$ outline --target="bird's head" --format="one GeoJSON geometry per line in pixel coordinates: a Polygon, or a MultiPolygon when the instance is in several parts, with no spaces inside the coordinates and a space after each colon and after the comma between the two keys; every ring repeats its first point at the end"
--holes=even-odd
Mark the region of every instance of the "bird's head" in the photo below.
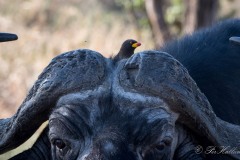
{"type": "Polygon", "coordinates": [[[136,48],[142,44],[138,42],[137,41],[132,39],[127,39],[129,40],[124,41],[121,47],[119,52],[118,53],[113,59],[115,62],[125,58],[127,58],[131,57],[134,53],[135,48],[136,48]]]}
{"type": "Polygon", "coordinates": [[[129,52],[133,53],[133,52],[135,49],[136,48],[142,45],[140,44],[142,43],[136,42],[138,41],[131,39],[127,39],[129,40],[124,41],[121,47],[121,50],[124,51],[125,51],[125,53],[129,52]]]}

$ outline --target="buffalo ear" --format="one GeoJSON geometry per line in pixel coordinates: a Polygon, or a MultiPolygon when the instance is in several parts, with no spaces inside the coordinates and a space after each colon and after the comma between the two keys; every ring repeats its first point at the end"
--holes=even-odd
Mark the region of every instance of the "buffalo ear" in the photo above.
{"type": "Polygon", "coordinates": [[[240,45],[240,37],[237,37],[233,36],[235,37],[231,37],[230,36],[229,41],[234,43],[240,45]]]}
{"type": "Polygon", "coordinates": [[[48,135],[49,130],[48,125],[42,132],[34,144],[30,149],[26,150],[19,154],[11,158],[10,160],[32,160],[37,159],[46,160],[50,160],[51,158],[51,144],[49,140],[48,135]]]}
{"type": "Polygon", "coordinates": [[[8,33],[0,33],[0,42],[4,42],[16,40],[18,39],[18,36],[16,34],[8,33]]]}
{"type": "Polygon", "coordinates": [[[98,53],[94,51],[88,50],[82,49],[84,50],[77,50],[65,53],[58,56],[52,60],[50,64],[46,67],[37,80],[24,101],[19,108],[17,112],[13,117],[5,119],[0,119],[0,154],[1,154],[15,148],[27,140],[39,127],[43,122],[47,121],[50,114],[54,108],[56,103],[61,96],[69,93],[82,91],[87,90],[91,90],[95,88],[99,85],[104,81],[105,75],[106,59],[98,53]]]}

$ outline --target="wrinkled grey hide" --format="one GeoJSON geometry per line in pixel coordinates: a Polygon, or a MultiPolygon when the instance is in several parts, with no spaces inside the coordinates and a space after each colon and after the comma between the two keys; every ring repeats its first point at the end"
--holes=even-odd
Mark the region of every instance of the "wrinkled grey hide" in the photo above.
{"type": "MultiPolygon", "coordinates": [[[[167,53],[155,51],[145,51],[134,55],[128,59],[124,59],[113,65],[112,60],[105,58],[95,51],[87,50],[77,50],[62,54],[53,59],[41,74],[17,112],[12,118],[0,120],[0,154],[17,147],[29,138],[44,121],[49,120],[49,125],[42,134],[32,148],[18,155],[12,159],[76,159],[81,160],[100,159],[104,160],[127,159],[131,160],[170,159],[202,159],[204,155],[196,153],[194,149],[198,145],[204,145],[202,140],[211,145],[239,147],[240,137],[236,135],[240,132],[240,127],[221,120],[214,113],[206,97],[201,92],[186,70],[180,63],[167,53]]],[[[232,158],[240,158],[238,154],[232,154],[232,158]]]]}

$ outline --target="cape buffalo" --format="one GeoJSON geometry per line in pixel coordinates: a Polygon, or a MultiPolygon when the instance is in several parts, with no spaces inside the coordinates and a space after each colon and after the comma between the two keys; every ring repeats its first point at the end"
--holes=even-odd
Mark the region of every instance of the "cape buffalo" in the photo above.
{"type": "Polygon", "coordinates": [[[105,58],[98,52],[86,49],[80,49],[64,53],[53,59],[40,75],[17,112],[13,117],[0,120],[0,154],[15,148],[27,140],[38,128],[44,122],[48,120],[48,125],[35,143],[32,148],[19,154],[11,159],[58,160],[151,160],[167,159],[181,160],[216,159],[240,159],[240,48],[237,38],[232,38],[240,35],[240,20],[229,20],[166,44],[158,50],[145,51],[135,54],[128,58],[124,58],[114,63],[112,58],[105,58]]]}

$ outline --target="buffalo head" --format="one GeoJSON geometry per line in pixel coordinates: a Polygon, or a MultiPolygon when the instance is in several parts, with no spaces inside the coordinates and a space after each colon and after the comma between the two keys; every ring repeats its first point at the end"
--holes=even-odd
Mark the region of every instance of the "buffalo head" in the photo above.
{"type": "MultiPolygon", "coordinates": [[[[0,120],[0,154],[17,147],[29,138],[43,122],[48,120],[49,124],[32,148],[18,155],[12,159],[45,159],[84,160],[96,159],[109,160],[117,159],[132,160],[177,159],[201,159],[201,155],[195,152],[196,145],[205,143],[217,146],[225,146],[240,147],[240,127],[222,120],[217,117],[207,99],[199,89],[194,81],[189,75],[187,70],[175,59],[167,53],[155,51],[145,51],[134,55],[127,59],[121,60],[114,65],[112,60],[105,58],[95,51],[81,49],[65,53],[56,57],[44,70],[37,80],[17,112],[13,117],[0,120]]],[[[231,157],[240,158],[238,154],[231,157]]]]}

